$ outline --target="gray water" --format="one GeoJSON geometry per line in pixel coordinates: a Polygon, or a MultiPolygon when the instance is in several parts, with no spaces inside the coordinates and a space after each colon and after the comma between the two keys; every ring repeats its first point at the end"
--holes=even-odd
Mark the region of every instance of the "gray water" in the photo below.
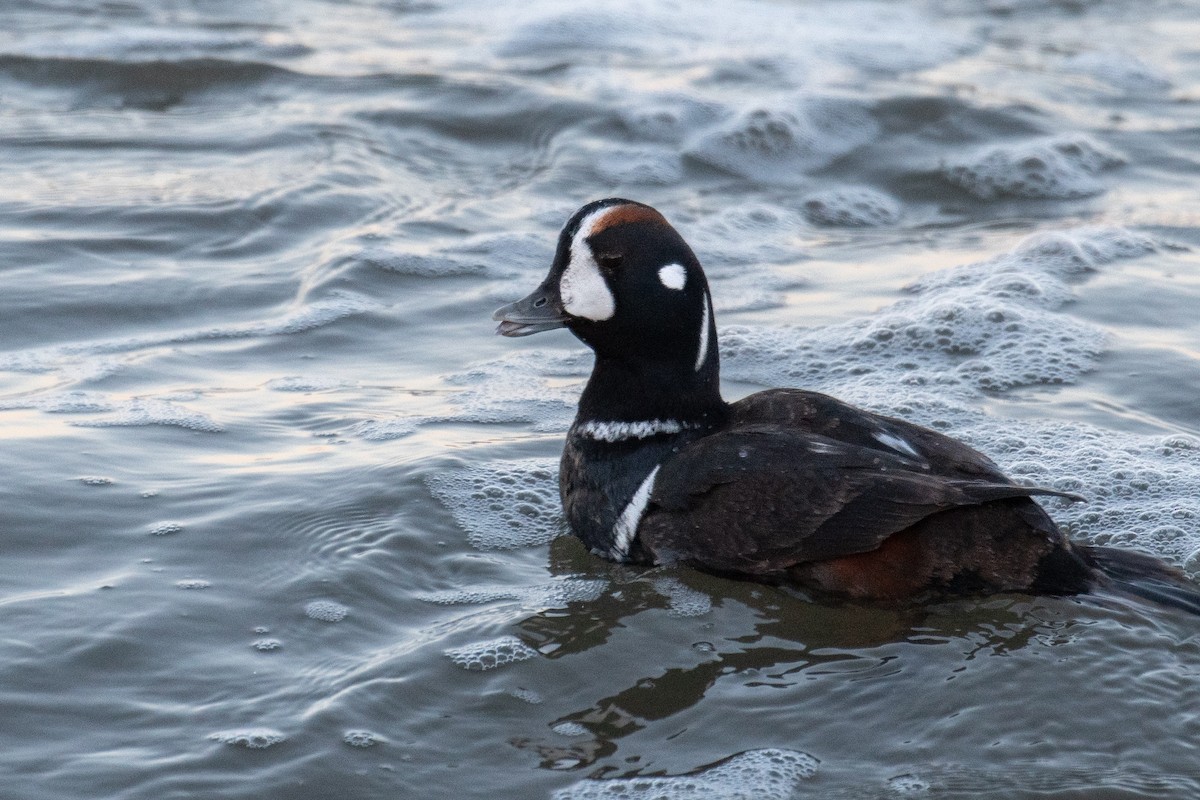
{"type": "Polygon", "coordinates": [[[583,201],[616,194],[655,204],[690,241],[710,274],[729,398],[767,386],[804,385],[941,428],[984,449],[1016,476],[1087,495],[1087,504],[1046,503],[1075,537],[1149,551],[1200,575],[1200,3],[1023,0],[787,3],[321,2],[45,2],[0,5],[0,797],[7,798],[789,798],[1187,798],[1200,796],[1200,622],[1180,612],[1108,598],[991,597],[892,609],[832,603],[679,570],[641,571],[604,563],[561,534],[554,466],[590,357],[565,331],[514,341],[492,336],[491,310],[532,290],[547,269],[558,228],[583,201]]]}

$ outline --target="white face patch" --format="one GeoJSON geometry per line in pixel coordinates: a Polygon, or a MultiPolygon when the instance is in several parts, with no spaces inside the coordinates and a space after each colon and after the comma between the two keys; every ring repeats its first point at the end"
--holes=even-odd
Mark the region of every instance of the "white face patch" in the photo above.
{"type": "Polygon", "coordinates": [[[600,322],[609,319],[615,314],[615,301],[586,241],[599,219],[611,211],[612,207],[604,207],[593,212],[583,219],[571,243],[571,259],[560,279],[559,290],[564,309],[573,316],[600,322]]]}
{"type": "Polygon", "coordinates": [[[672,263],[663,267],[658,270],[658,276],[662,284],[667,288],[674,290],[682,290],[686,284],[687,276],[685,268],[681,265],[676,263],[672,263]]]}
{"type": "Polygon", "coordinates": [[[708,297],[706,293],[703,299],[702,318],[699,333],[699,343],[697,356],[694,368],[694,371],[699,371],[705,363],[707,357],[709,341],[709,324],[710,314],[708,297]]]}
{"type": "Polygon", "coordinates": [[[614,560],[623,561],[628,558],[629,550],[636,535],[637,528],[643,516],[652,492],[657,474],[661,465],[657,465],[650,472],[640,485],[618,519],[613,528],[614,542],[609,552],[614,560]]]}

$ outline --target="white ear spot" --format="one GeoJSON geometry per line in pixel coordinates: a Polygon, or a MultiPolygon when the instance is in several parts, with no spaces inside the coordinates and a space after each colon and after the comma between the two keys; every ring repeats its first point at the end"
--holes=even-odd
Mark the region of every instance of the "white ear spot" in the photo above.
{"type": "Polygon", "coordinates": [[[681,265],[676,263],[671,263],[659,269],[658,276],[662,284],[667,288],[674,290],[681,290],[685,287],[687,277],[685,268],[681,265]]]}

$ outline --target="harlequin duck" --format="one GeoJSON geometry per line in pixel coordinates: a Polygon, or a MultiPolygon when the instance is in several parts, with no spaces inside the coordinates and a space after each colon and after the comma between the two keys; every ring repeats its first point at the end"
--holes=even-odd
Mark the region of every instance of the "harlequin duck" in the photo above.
{"type": "Polygon", "coordinates": [[[1017,592],[1075,594],[1101,588],[1134,594],[1200,613],[1200,592],[1176,569],[1140,553],[1070,542],[1031,495],[1072,495],[1013,483],[988,457],[934,430],[853,407],[824,394],[794,389],[767,389],[730,405],[720,397],[716,322],[704,271],[687,243],[656,209],[637,202],[614,198],[588,203],[562,229],[550,273],[532,295],[495,311],[499,334],[514,337],[565,327],[595,352],[595,362],[567,437],[560,468],[560,492],[570,529],[594,552],[613,560],[643,564],[684,563],[710,572],[763,581],[790,583],[820,592],[860,599],[895,600],[929,593],[1017,592]]]}

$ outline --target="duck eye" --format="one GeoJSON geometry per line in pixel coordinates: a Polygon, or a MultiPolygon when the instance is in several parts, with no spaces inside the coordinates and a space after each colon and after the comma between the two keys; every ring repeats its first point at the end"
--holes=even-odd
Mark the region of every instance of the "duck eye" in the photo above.
{"type": "Polygon", "coordinates": [[[623,256],[619,254],[597,254],[596,259],[600,267],[606,270],[612,270],[617,268],[622,264],[623,256]]]}

